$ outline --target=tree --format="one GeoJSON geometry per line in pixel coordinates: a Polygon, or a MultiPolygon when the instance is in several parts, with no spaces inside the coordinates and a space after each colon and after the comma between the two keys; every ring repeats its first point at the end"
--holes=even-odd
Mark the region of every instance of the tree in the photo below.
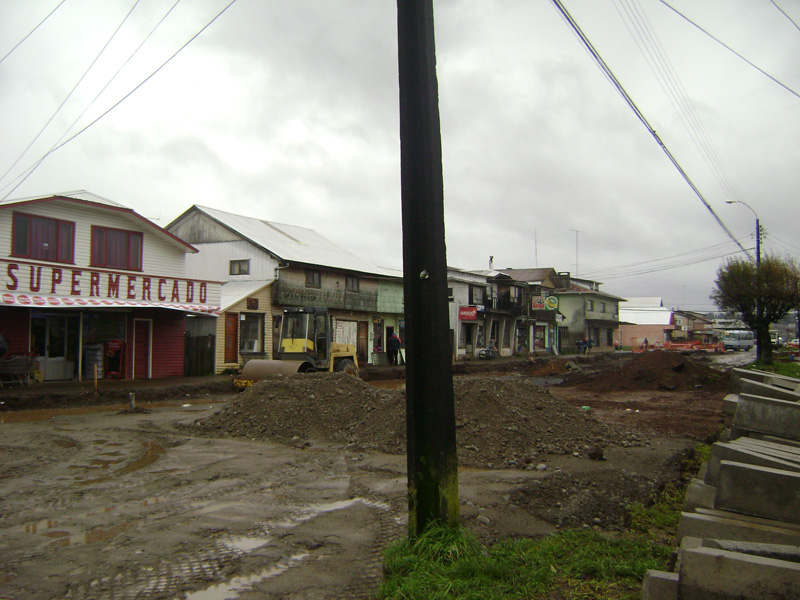
{"type": "Polygon", "coordinates": [[[769,335],[770,324],[779,320],[800,304],[800,271],[796,263],[791,259],[784,260],[774,256],[765,256],[758,265],[742,259],[732,259],[717,271],[716,287],[710,296],[721,310],[739,313],[743,322],[747,324],[756,334],[757,346],[757,358],[762,359],[768,363],[772,362],[772,347],[769,335]]]}

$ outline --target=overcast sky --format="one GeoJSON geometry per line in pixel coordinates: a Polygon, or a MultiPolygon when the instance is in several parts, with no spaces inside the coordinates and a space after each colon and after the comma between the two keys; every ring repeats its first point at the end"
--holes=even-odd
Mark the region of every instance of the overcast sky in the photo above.
{"type": "MultiPolygon", "coordinates": [[[[800,256],[800,0],[646,0],[563,0],[564,5],[710,207],[703,203],[548,0],[442,0],[434,3],[443,149],[448,265],[469,269],[503,268],[550,267],[602,282],[602,290],[624,297],[661,296],[666,306],[708,311],[715,274],[727,258],[744,255],[712,213],[746,249],[754,249],[755,219],[746,205],[726,205],[726,199],[747,202],[764,227],[763,253],[800,256]]],[[[402,249],[396,5],[392,0],[239,0],[128,98],[22,178],[43,156],[103,114],[162,65],[229,4],[230,0],[182,0],[128,61],[176,0],[65,0],[0,0],[0,151],[0,198],[30,197],[84,189],[123,204],[164,226],[194,203],[313,229],[380,266],[402,269],[402,249]],[[58,5],[58,9],[12,52],[8,53],[58,5]]]]}

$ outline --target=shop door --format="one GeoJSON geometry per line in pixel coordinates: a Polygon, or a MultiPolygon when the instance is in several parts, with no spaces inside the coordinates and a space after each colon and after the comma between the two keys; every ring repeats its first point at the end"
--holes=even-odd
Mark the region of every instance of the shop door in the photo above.
{"type": "Polygon", "coordinates": [[[44,381],[72,379],[75,374],[75,359],[77,355],[77,317],[51,316],[34,316],[31,320],[31,350],[39,355],[38,362],[42,371],[42,377],[44,381]]]}
{"type": "Polygon", "coordinates": [[[134,319],[133,360],[133,379],[149,379],[151,375],[152,331],[153,322],[149,319],[134,319]]]}
{"type": "Polygon", "coordinates": [[[357,348],[357,357],[360,365],[367,364],[368,359],[367,355],[368,345],[368,333],[369,323],[365,321],[358,321],[357,348]]]}
{"type": "Polygon", "coordinates": [[[239,317],[238,313],[225,313],[225,363],[238,363],[238,325],[239,317]]]}

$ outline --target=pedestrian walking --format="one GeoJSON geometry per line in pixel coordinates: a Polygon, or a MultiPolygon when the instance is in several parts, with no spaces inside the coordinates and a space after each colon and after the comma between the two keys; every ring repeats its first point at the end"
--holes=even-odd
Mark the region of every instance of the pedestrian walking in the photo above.
{"type": "Polygon", "coordinates": [[[387,346],[387,352],[389,360],[389,365],[398,365],[398,354],[401,347],[401,341],[399,337],[396,333],[392,333],[388,341],[387,346]]]}

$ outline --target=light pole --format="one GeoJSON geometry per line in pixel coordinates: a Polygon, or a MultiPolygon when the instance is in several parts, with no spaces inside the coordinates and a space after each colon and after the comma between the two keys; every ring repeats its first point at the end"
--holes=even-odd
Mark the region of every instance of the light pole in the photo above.
{"type": "Polygon", "coordinates": [[[759,218],[757,214],[753,208],[749,206],[750,205],[743,201],[729,200],[725,200],[726,204],[741,204],[748,208],[753,214],[755,218],[756,228],[756,267],[760,266],[760,223],[759,218]]]}
{"type": "Polygon", "coordinates": [[[761,300],[760,296],[761,292],[760,287],[759,273],[761,256],[760,249],[760,222],[756,211],[744,201],[726,200],[726,204],[741,204],[748,208],[753,214],[755,218],[756,228],[756,294],[756,316],[758,323],[759,330],[756,337],[757,347],[757,359],[761,358],[763,352],[762,343],[762,333],[763,325],[760,323],[763,317],[761,300]]]}

